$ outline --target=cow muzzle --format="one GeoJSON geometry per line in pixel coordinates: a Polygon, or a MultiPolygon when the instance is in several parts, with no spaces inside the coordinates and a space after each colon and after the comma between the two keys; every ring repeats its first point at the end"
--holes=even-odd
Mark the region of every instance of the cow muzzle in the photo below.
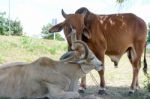
{"type": "Polygon", "coordinates": [[[104,69],[104,67],[102,63],[102,61],[101,63],[100,61],[96,63],[95,68],[96,71],[100,71],[104,69]]]}

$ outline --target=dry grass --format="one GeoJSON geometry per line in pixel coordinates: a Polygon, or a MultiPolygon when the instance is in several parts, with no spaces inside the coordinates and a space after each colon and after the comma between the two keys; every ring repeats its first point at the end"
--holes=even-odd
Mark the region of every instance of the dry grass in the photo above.
{"type": "MultiPolygon", "coordinates": [[[[115,68],[113,64],[107,56],[105,58],[105,72],[106,86],[107,84],[106,90],[108,94],[109,95],[99,96],[98,97],[97,93],[99,89],[97,86],[97,84],[93,81],[91,76],[90,75],[89,73],[87,76],[87,81],[88,87],[86,91],[83,95],[87,97],[86,95],[93,94],[94,94],[95,98],[92,99],[96,99],[129,99],[150,99],[150,92],[147,92],[144,88],[144,82],[145,82],[147,78],[144,75],[143,70],[142,72],[143,64],[139,74],[139,83],[141,88],[137,91],[135,93],[133,96],[128,96],[128,93],[129,89],[132,79],[132,67],[127,58],[126,53],[121,59],[119,63],[118,68],[115,68]]],[[[91,73],[93,74],[97,82],[99,83],[99,77],[98,73],[94,70],[91,73]]],[[[150,57],[147,57],[147,61],[149,66],[148,67],[150,66],[150,57]]],[[[148,71],[150,74],[150,67],[148,71]]]]}

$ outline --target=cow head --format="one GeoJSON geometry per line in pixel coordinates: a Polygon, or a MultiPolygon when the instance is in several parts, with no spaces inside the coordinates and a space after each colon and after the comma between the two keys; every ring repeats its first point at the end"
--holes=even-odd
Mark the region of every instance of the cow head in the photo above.
{"type": "Polygon", "coordinates": [[[87,23],[88,21],[86,17],[85,19],[85,17],[87,13],[85,10],[81,15],[81,13],[77,14],[66,14],[62,9],[61,13],[62,11],[62,15],[65,19],[64,21],[56,25],[49,29],[50,34],[52,32],[61,32],[59,31],[64,30],[64,33],[69,45],[68,51],[69,50],[71,50],[71,43],[72,45],[71,40],[70,34],[71,34],[73,30],[75,30],[77,35],[77,40],[82,40],[83,38],[86,39],[90,39],[90,35],[91,36],[88,30],[89,27],[87,23]]]}
{"type": "Polygon", "coordinates": [[[99,71],[103,69],[103,64],[102,63],[94,54],[89,48],[87,44],[80,40],[76,40],[78,41],[73,42],[72,49],[76,51],[80,52],[82,57],[81,58],[74,61],[72,62],[74,62],[81,65],[92,66],[91,68],[95,69],[95,70],[99,71]]]}
{"type": "Polygon", "coordinates": [[[64,62],[74,63],[82,65],[84,64],[85,65],[91,66],[90,65],[98,71],[102,69],[102,62],[99,60],[98,59],[89,48],[87,44],[83,41],[79,40],[76,39],[76,32],[73,28],[73,30],[70,35],[71,37],[72,46],[71,47],[72,51],[70,51],[64,54],[60,59],[60,60],[64,62]]]}

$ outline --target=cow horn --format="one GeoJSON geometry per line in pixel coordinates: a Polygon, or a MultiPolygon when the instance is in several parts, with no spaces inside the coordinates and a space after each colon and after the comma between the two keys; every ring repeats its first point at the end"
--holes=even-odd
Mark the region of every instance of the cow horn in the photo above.
{"type": "Polygon", "coordinates": [[[69,61],[73,59],[75,55],[75,51],[70,51],[68,52],[67,52],[60,57],[60,60],[63,61],[69,61]]]}
{"type": "Polygon", "coordinates": [[[61,11],[63,17],[65,18],[69,15],[65,13],[63,9],[61,11]]]}
{"type": "Polygon", "coordinates": [[[88,44],[86,44],[82,41],[76,40],[78,41],[72,42],[74,43],[78,43],[82,44],[84,48],[85,54],[83,58],[81,60],[89,58],[88,57],[89,53],[89,49],[87,45],[88,44]]]}

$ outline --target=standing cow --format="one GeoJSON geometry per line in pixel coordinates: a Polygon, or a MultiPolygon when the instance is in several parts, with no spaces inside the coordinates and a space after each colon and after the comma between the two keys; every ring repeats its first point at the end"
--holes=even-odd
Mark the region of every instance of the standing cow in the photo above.
{"type": "MultiPolygon", "coordinates": [[[[70,50],[71,43],[70,40],[71,40],[68,35],[70,34],[72,26],[77,32],[77,39],[85,41],[88,45],[89,47],[100,60],[102,60],[103,66],[104,64],[104,56],[105,54],[109,56],[114,63],[115,66],[117,66],[120,59],[123,54],[127,52],[129,60],[132,65],[133,69],[133,77],[132,82],[130,88],[129,94],[132,94],[139,86],[138,80],[138,76],[141,65],[141,57],[145,47],[146,43],[147,28],[145,23],[142,19],[135,15],[131,13],[116,14],[104,15],[97,15],[91,12],[86,8],[82,8],[78,9],[75,14],[66,14],[62,9],[62,14],[65,19],[66,20],[52,27],[49,31],[50,32],[58,32],[62,30],[63,29],[68,42],[69,46],[68,50],[70,50]]],[[[100,76],[100,87],[99,94],[105,94],[105,85],[104,70],[98,72],[100,76]]],[[[145,52],[144,54],[144,73],[147,73],[147,65],[145,56],[145,52]]],[[[83,78],[81,83],[81,87],[86,88],[85,78],[83,78]]]]}

